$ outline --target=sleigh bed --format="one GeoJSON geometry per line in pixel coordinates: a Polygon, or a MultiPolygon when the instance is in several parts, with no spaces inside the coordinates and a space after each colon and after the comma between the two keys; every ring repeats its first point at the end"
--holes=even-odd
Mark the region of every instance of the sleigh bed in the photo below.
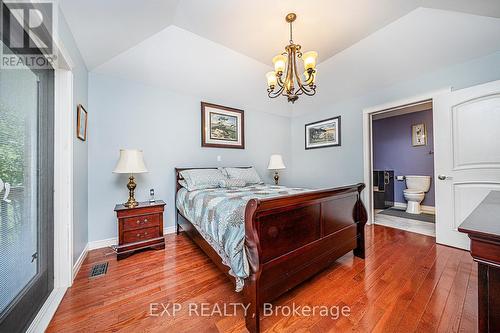
{"type": "MultiPolygon", "coordinates": [[[[247,201],[244,210],[244,251],[247,261],[248,276],[244,280],[242,288],[246,303],[250,305],[245,320],[247,329],[251,332],[259,332],[260,319],[263,303],[271,301],[327,267],[340,257],[353,250],[354,255],[363,258],[365,254],[364,231],[366,220],[366,211],[361,201],[360,195],[365,185],[360,183],[355,185],[277,196],[270,198],[253,198],[247,201]]],[[[234,273],[230,274],[227,263],[199,227],[187,218],[185,210],[179,209],[177,201],[176,206],[176,223],[177,233],[184,231],[212,260],[233,282],[237,282],[234,273]]],[[[182,188],[179,181],[184,179],[181,174],[182,170],[203,169],[210,168],[176,168],[176,201],[182,188]]]]}

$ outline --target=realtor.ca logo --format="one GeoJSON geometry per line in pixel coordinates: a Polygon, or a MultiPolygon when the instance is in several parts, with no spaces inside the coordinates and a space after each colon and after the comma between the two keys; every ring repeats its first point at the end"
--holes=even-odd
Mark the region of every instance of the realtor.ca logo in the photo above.
{"type": "Polygon", "coordinates": [[[25,68],[40,69],[47,69],[56,67],[55,63],[57,59],[55,52],[53,37],[57,17],[56,6],[53,1],[48,0],[42,1],[25,0],[9,1],[3,0],[0,10],[0,33],[2,44],[0,52],[0,67],[6,69],[21,69],[25,68]]]}

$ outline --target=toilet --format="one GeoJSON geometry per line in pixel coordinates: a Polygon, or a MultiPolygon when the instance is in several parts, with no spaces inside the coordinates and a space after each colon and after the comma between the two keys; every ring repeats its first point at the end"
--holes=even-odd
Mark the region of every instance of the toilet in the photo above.
{"type": "Polygon", "coordinates": [[[405,177],[407,189],[403,190],[405,200],[407,201],[407,207],[406,212],[412,214],[421,214],[421,208],[420,204],[423,200],[425,196],[425,193],[429,191],[431,178],[430,176],[420,176],[410,175],[405,177]]]}

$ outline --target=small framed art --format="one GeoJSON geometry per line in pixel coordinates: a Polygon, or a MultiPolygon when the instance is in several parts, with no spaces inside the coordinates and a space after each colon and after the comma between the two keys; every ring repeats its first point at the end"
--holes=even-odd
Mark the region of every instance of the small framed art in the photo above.
{"type": "Polygon", "coordinates": [[[422,124],[416,124],[412,125],[412,146],[425,146],[427,143],[427,138],[426,127],[424,123],[420,123],[422,124]]]}
{"type": "Polygon", "coordinates": [[[84,107],[80,104],[79,104],[77,108],[77,136],[80,140],[85,141],[86,141],[87,133],[87,112],[84,107]]]}

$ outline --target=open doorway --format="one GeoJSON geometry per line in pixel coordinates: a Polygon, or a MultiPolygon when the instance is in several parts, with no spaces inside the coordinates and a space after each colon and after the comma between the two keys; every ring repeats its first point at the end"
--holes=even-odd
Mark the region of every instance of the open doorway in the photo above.
{"type": "Polygon", "coordinates": [[[432,98],[422,101],[389,108],[374,110],[366,114],[368,123],[369,143],[369,162],[365,161],[365,178],[369,177],[368,185],[369,194],[365,199],[369,200],[369,216],[372,223],[405,230],[435,237],[434,162],[434,143],[433,109],[432,98]]]}
{"type": "Polygon", "coordinates": [[[435,190],[436,243],[464,249],[469,249],[469,240],[466,235],[457,230],[461,223],[470,215],[473,210],[491,191],[499,189],[500,169],[497,140],[491,139],[494,134],[499,132],[494,129],[498,122],[498,111],[500,100],[500,80],[454,91],[449,87],[420,95],[363,109],[363,159],[364,181],[367,187],[363,194],[363,201],[367,209],[368,223],[374,223],[373,193],[372,124],[372,116],[432,101],[433,115],[433,146],[434,170],[432,180],[435,190]]]}
{"type": "Polygon", "coordinates": [[[412,105],[381,113],[372,114],[372,175],[373,207],[374,223],[390,227],[398,228],[431,236],[435,236],[435,218],[434,183],[433,179],[434,167],[433,134],[433,116],[432,101],[426,101],[416,105],[412,105]]]}

